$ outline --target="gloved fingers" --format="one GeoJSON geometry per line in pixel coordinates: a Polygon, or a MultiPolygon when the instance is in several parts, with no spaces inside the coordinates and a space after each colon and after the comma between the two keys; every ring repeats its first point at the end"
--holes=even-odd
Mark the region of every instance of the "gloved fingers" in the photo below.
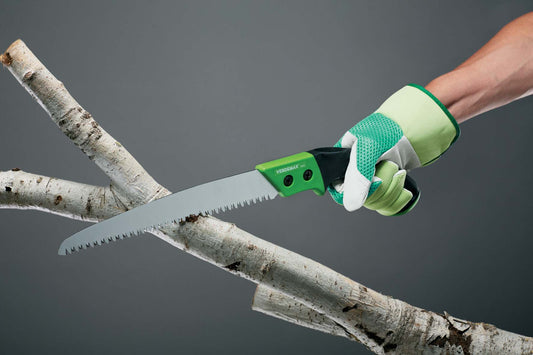
{"type": "Polygon", "coordinates": [[[403,189],[400,194],[400,195],[391,205],[386,207],[382,209],[377,210],[378,213],[385,216],[392,216],[396,214],[402,210],[409,202],[413,196],[413,195],[409,190],[403,189]]]}
{"type": "Polygon", "coordinates": [[[357,139],[354,134],[353,134],[349,131],[347,131],[341,138],[337,143],[335,146],[341,147],[344,148],[352,148],[355,143],[357,139]]]}
{"type": "Polygon", "coordinates": [[[342,205],[343,203],[343,194],[342,189],[344,184],[342,183],[339,183],[328,186],[327,188],[333,200],[338,204],[342,205]]]}
{"type": "Polygon", "coordinates": [[[381,161],[376,167],[376,171],[374,176],[372,180],[372,186],[376,181],[381,181],[380,185],[371,194],[370,191],[365,203],[365,208],[369,204],[371,204],[379,200],[387,191],[392,181],[394,174],[398,172],[399,168],[398,165],[393,162],[389,161],[381,161]]]}
{"type": "MultiPolygon", "coordinates": [[[[347,211],[353,211],[362,207],[367,197],[371,183],[369,179],[362,175],[358,168],[357,160],[359,158],[356,146],[354,146],[351,151],[350,160],[345,174],[343,204],[347,211]]],[[[372,169],[375,170],[375,163],[372,164],[372,169]]],[[[374,174],[373,170],[372,177],[374,174]]]]}
{"type": "Polygon", "coordinates": [[[392,180],[387,190],[383,196],[378,200],[377,200],[372,203],[365,204],[365,208],[366,207],[372,210],[379,210],[387,207],[392,204],[396,201],[400,195],[403,189],[407,173],[405,170],[400,170],[392,176],[392,180]]]}

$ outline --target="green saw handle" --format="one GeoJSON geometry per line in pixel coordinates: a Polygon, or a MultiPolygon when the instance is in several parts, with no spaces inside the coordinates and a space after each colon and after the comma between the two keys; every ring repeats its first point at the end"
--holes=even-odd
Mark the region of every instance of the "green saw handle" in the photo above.
{"type": "MultiPolygon", "coordinates": [[[[276,188],[281,196],[286,197],[307,190],[312,190],[318,195],[323,195],[330,184],[337,180],[344,178],[345,174],[350,158],[351,148],[323,147],[289,156],[257,165],[255,168],[262,173],[265,178],[276,188]]],[[[408,176],[406,176],[405,188],[412,192],[413,196],[410,202],[397,214],[403,214],[412,209],[419,199],[420,193],[413,179],[408,176]]]]}

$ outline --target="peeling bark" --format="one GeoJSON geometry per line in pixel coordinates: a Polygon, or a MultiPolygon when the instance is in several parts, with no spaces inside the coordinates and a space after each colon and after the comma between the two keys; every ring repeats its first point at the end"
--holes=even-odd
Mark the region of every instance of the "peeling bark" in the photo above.
{"type": "Polygon", "coordinates": [[[343,337],[356,342],[357,338],[341,325],[332,320],[324,314],[318,312],[298,301],[264,285],[261,284],[257,286],[252,303],[252,309],[259,312],[302,326],[330,334],[343,337]]]}

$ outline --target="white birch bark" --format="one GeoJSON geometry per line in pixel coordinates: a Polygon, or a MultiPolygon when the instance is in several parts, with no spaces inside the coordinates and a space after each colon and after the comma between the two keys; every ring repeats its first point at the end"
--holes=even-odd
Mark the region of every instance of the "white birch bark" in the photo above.
{"type": "Polygon", "coordinates": [[[258,284],[253,298],[252,307],[253,310],[278,318],[297,325],[309,328],[333,335],[344,337],[350,340],[357,341],[351,334],[346,332],[343,327],[336,323],[325,315],[316,311],[302,303],[262,284],[258,284]]]}
{"type": "Polygon", "coordinates": [[[0,171],[0,187],[4,190],[0,194],[0,208],[25,209],[39,210],[74,219],[96,222],[111,217],[124,211],[117,202],[109,187],[94,186],[25,172],[18,169],[13,169],[8,171],[0,171]]]}
{"type": "MultiPolygon", "coordinates": [[[[254,309],[315,329],[359,341],[375,353],[404,353],[533,354],[533,339],[498,329],[491,325],[460,320],[453,317],[424,310],[376,292],[314,261],[258,238],[230,224],[211,217],[194,217],[179,225],[168,225],[153,234],[183,250],[226,270],[260,284],[255,298],[254,309]]],[[[0,204],[5,208],[33,208],[69,217],[94,221],[103,219],[171,193],[153,179],[120,143],[116,141],[75,101],[62,84],[47,69],[19,39],[9,47],[0,59],[19,82],[41,105],[65,135],[109,176],[111,184],[106,188],[42,177],[18,171],[0,172],[0,204]]]]}

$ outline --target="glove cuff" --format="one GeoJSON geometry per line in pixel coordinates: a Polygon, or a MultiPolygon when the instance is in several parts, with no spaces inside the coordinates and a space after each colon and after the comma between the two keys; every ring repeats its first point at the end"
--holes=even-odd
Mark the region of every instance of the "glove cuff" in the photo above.
{"type": "Polygon", "coordinates": [[[380,106],[376,112],[384,115],[396,122],[401,128],[404,134],[411,144],[417,155],[422,166],[428,165],[437,159],[456,141],[460,134],[460,129],[455,119],[441,102],[437,98],[424,88],[415,84],[409,84],[398,91],[390,97],[380,106]]]}

